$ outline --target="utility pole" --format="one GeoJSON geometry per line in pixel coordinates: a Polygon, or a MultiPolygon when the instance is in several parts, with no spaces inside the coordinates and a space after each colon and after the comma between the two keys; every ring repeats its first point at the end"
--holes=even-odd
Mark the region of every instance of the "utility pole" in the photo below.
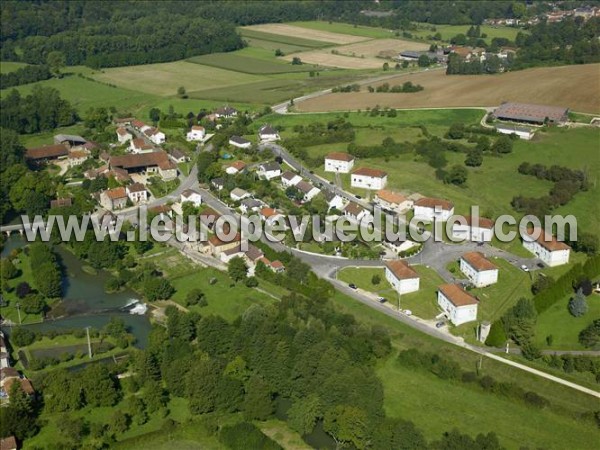
{"type": "Polygon", "coordinates": [[[23,324],[22,323],[20,311],[20,303],[16,303],[17,312],[18,312],[19,325],[23,324]]]}
{"type": "Polygon", "coordinates": [[[91,345],[90,336],[89,332],[90,326],[86,326],[88,327],[85,327],[87,336],[88,350],[89,358],[92,359],[92,350],[91,345]]]}

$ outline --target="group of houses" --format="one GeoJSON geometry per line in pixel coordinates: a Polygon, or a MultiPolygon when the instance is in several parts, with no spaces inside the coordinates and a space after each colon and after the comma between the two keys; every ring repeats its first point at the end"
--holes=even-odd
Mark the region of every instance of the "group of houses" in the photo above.
{"type": "Polygon", "coordinates": [[[10,359],[4,333],[0,330],[0,401],[3,405],[10,401],[10,394],[14,384],[17,383],[25,394],[32,396],[35,395],[35,391],[31,382],[31,381],[10,365],[10,359]]]}
{"type": "Polygon", "coordinates": [[[54,137],[54,143],[52,144],[27,149],[25,153],[25,158],[30,162],[34,164],[66,162],[68,167],[74,167],[82,164],[91,157],[91,151],[98,146],[96,143],[87,140],[80,136],[60,134],[54,137]]]}

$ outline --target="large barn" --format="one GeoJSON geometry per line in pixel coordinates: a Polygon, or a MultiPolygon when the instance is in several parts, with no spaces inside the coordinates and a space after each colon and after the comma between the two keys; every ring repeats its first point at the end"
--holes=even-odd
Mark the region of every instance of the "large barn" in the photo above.
{"type": "Polygon", "coordinates": [[[562,124],[568,120],[568,115],[569,109],[563,107],[507,102],[498,107],[492,114],[496,119],[513,121],[540,125],[545,123],[562,124]]]}

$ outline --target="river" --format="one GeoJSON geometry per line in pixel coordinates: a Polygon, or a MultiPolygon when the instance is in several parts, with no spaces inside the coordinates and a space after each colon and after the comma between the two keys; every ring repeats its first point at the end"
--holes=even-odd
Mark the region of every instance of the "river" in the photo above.
{"type": "MultiPolygon", "coordinates": [[[[118,310],[134,299],[140,298],[136,293],[130,290],[125,290],[113,293],[105,293],[104,288],[104,283],[109,276],[108,272],[101,270],[95,274],[91,274],[82,270],[82,263],[76,256],[62,246],[58,246],[54,249],[60,257],[66,274],[63,279],[63,299],[57,310],[61,317],[57,319],[47,319],[44,323],[26,325],[33,330],[42,330],[86,327],[101,328],[113,317],[117,316],[123,320],[131,333],[136,337],[136,346],[142,348],[146,345],[151,327],[150,321],[146,316],[132,315],[118,310]]],[[[24,247],[27,243],[22,237],[13,234],[5,241],[1,256],[5,257],[14,249],[24,247]]],[[[5,330],[9,335],[11,330],[5,330]]]]}

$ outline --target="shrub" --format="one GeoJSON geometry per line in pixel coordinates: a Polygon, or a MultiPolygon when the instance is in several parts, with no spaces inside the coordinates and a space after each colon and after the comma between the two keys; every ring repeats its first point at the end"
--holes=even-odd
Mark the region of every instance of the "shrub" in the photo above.
{"type": "Polygon", "coordinates": [[[582,289],[578,289],[578,290],[574,297],[570,299],[568,306],[569,312],[575,317],[579,317],[584,315],[588,312],[588,307],[586,299],[583,293],[582,289]]]}
{"type": "Polygon", "coordinates": [[[488,336],[485,343],[488,346],[497,347],[501,347],[506,344],[507,338],[503,325],[501,321],[495,321],[492,325],[488,336]]]}

